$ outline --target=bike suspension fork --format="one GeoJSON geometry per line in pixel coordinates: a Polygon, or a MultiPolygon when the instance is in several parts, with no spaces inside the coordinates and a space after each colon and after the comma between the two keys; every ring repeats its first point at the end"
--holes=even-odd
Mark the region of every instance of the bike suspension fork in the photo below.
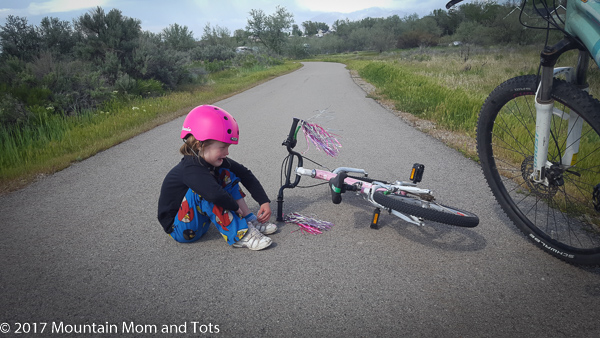
{"type": "MultiPolygon", "coordinates": [[[[578,48],[578,44],[572,40],[565,39],[553,46],[545,48],[541,55],[541,77],[535,101],[536,115],[536,122],[535,137],[532,180],[539,183],[548,184],[545,173],[546,168],[552,164],[548,164],[548,153],[549,145],[552,141],[551,127],[553,114],[568,121],[568,136],[565,149],[561,159],[561,165],[565,167],[570,166],[576,161],[583,122],[581,118],[573,112],[569,114],[555,109],[552,95],[554,74],[562,71],[553,69],[559,56],[566,51],[578,48]]],[[[585,83],[585,72],[589,58],[584,50],[580,50],[577,72],[573,73],[572,69],[566,69],[567,80],[580,86],[585,83]]]]}
{"type": "Polygon", "coordinates": [[[545,180],[545,171],[551,134],[551,127],[554,104],[553,100],[551,96],[553,81],[553,70],[556,60],[550,60],[554,62],[548,62],[544,63],[544,53],[546,50],[542,53],[542,66],[540,83],[535,98],[536,120],[534,149],[533,166],[533,171],[530,178],[535,182],[547,184],[547,180],[545,180]]]}

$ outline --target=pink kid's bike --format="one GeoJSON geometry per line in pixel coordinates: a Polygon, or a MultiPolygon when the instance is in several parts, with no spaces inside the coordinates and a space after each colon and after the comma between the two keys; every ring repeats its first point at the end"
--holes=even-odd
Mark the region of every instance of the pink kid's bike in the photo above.
{"type": "Polygon", "coordinates": [[[418,225],[424,225],[423,219],[461,227],[474,227],[478,225],[479,219],[475,214],[438,203],[430,190],[416,187],[423,177],[424,166],[418,163],[413,166],[410,176],[410,181],[396,181],[392,183],[382,180],[370,178],[364,169],[345,167],[340,167],[332,171],[316,169],[303,168],[304,157],[299,153],[293,150],[297,143],[297,135],[301,129],[315,145],[331,155],[335,155],[336,147],[330,144],[338,142],[331,135],[318,125],[294,118],[289,134],[283,144],[289,153],[284,161],[282,170],[285,177],[285,183],[281,186],[277,199],[278,206],[277,215],[277,221],[284,221],[283,207],[284,197],[284,190],[297,187],[302,176],[309,176],[316,179],[326,181],[330,190],[333,204],[339,204],[342,200],[342,194],[351,191],[361,196],[375,207],[371,223],[371,228],[377,229],[380,213],[384,210],[410,223],[418,225]]]}

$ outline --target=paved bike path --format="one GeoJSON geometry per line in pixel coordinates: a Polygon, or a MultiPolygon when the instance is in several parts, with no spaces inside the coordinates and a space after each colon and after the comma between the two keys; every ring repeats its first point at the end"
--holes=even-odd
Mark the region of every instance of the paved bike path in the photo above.
{"type": "MultiPolygon", "coordinates": [[[[326,187],[286,190],[284,212],[298,212],[335,223],[333,229],[321,235],[305,235],[292,224],[282,224],[272,247],[261,252],[229,248],[214,228],[198,243],[183,245],[170,240],[156,221],[156,206],[160,185],[167,171],[179,161],[181,118],[161,126],[41,180],[20,191],[0,197],[0,329],[17,330],[20,323],[48,323],[45,334],[52,330],[101,329],[126,337],[133,329],[148,334],[164,328],[189,334],[218,330],[220,336],[317,336],[346,337],[369,336],[479,337],[550,336],[589,337],[599,332],[600,270],[576,268],[550,257],[527,242],[501,212],[484,181],[478,165],[433,138],[414,129],[366,96],[341,63],[307,63],[299,70],[217,103],[235,116],[241,127],[240,145],[230,147],[230,156],[252,169],[270,195],[275,214],[281,164],[286,152],[282,144],[294,116],[305,119],[325,110],[329,118],[315,121],[336,131],[344,148],[335,160],[312,148],[305,155],[328,167],[347,166],[365,168],[373,178],[406,180],[413,162],[426,164],[422,186],[433,189],[441,202],[477,213],[481,221],[479,228],[463,229],[430,222],[424,227],[413,226],[389,215],[382,215],[380,231],[368,228],[373,208],[355,195],[346,194],[341,205],[333,205],[326,187]]],[[[306,143],[301,140],[297,149],[306,150],[306,143]]],[[[303,185],[319,183],[303,178],[303,185]]]]}

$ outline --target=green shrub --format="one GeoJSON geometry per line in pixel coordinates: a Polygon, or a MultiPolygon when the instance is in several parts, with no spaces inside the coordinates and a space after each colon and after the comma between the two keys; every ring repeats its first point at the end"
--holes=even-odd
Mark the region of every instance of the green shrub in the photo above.
{"type": "Polygon", "coordinates": [[[138,80],[134,79],[127,74],[121,74],[117,79],[114,86],[115,91],[117,91],[122,94],[137,96],[146,97],[156,96],[164,94],[164,90],[163,85],[160,81],[152,79],[146,80],[138,80]]]}
{"type": "Polygon", "coordinates": [[[33,115],[29,110],[27,110],[21,101],[16,99],[9,93],[5,93],[0,96],[0,125],[7,126],[23,123],[29,120],[33,115]]]}
{"type": "Polygon", "coordinates": [[[252,68],[260,64],[259,60],[254,54],[250,53],[240,53],[236,55],[236,56],[233,60],[233,65],[237,67],[244,68],[252,68]]]}
{"type": "Polygon", "coordinates": [[[205,68],[209,73],[213,73],[225,70],[231,67],[232,64],[230,60],[224,61],[220,60],[216,60],[216,61],[209,62],[205,62],[204,64],[205,68]]]}

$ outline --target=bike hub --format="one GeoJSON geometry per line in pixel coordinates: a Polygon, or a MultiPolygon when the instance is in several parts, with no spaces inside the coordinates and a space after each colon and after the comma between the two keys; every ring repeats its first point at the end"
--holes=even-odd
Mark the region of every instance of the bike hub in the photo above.
{"type": "Polygon", "coordinates": [[[545,170],[545,176],[548,182],[548,184],[539,183],[532,180],[531,176],[533,172],[533,156],[528,156],[522,163],[521,168],[522,176],[529,190],[541,198],[547,199],[554,197],[558,190],[558,187],[564,184],[564,180],[562,175],[564,171],[557,165],[553,165],[545,170]]]}

